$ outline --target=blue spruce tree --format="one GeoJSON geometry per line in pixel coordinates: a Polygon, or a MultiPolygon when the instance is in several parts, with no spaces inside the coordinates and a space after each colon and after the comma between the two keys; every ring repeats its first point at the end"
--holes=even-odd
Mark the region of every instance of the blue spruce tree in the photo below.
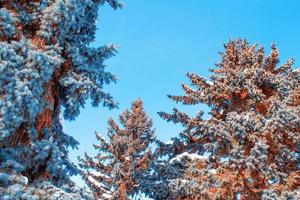
{"type": "Polygon", "coordinates": [[[91,195],[76,188],[69,178],[78,172],[77,168],[68,158],[68,147],[76,148],[78,142],[72,137],[63,132],[59,117],[62,109],[64,118],[72,120],[76,117],[88,98],[92,99],[92,103],[94,107],[100,103],[107,107],[112,108],[116,106],[111,96],[103,91],[103,85],[116,81],[115,76],[106,70],[103,63],[106,59],[115,54],[116,50],[113,45],[108,45],[97,48],[89,47],[90,43],[94,41],[95,37],[97,15],[99,6],[107,3],[115,9],[120,8],[121,4],[116,0],[34,0],[30,1],[16,0],[7,1],[0,1],[0,138],[0,199],[90,199],[91,195]]]}

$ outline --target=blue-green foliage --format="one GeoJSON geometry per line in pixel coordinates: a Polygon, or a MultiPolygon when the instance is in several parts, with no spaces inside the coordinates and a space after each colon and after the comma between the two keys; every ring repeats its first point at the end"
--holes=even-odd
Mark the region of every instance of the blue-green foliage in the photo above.
{"type": "Polygon", "coordinates": [[[29,170],[31,174],[38,174],[41,167],[41,165],[45,166],[45,170],[56,180],[56,184],[59,185],[63,183],[68,180],[68,176],[75,175],[78,171],[76,167],[67,157],[68,153],[67,147],[75,147],[78,143],[74,138],[63,133],[61,125],[53,125],[53,127],[49,130],[44,130],[44,138],[41,140],[33,140],[30,146],[22,145],[15,147],[11,147],[1,148],[0,153],[0,157],[2,161],[0,165],[0,169],[4,169],[16,173],[28,173],[29,170]]]}
{"type": "MultiPolygon", "coordinates": [[[[61,108],[64,110],[64,118],[73,120],[78,114],[88,98],[92,98],[92,103],[95,107],[100,103],[112,109],[116,105],[111,96],[103,91],[103,85],[116,81],[116,77],[105,69],[104,61],[116,53],[115,45],[107,45],[98,48],[90,47],[90,43],[95,40],[96,22],[99,6],[107,2],[114,8],[120,8],[121,4],[116,0],[43,0],[39,2],[22,3],[18,1],[6,2],[9,6],[0,9],[0,138],[0,188],[1,192],[9,178],[14,174],[25,176],[32,182],[36,181],[41,173],[47,173],[51,178],[52,185],[61,186],[69,182],[69,176],[78,173],[77,167],[68,159],[68,147],[76,148],[78,142],[63,132],[59,117],[61,108]],[[37,116],[48,108],[51,112],[51,125],[38,131],[36,127],[37,116]],[[53,99],[46,99],[45,85],[49,84],[52,88],[50,92],[53,99]],[[64,68],[65,62],[69,63],[68,68],[64,68]]],[[[7,199],[18,198],[11,193],[7,193],[7,199]]]]}
{"type": "Polygon", "coordinates": [[[1,8],[0,11],[0,37],[4,36],[8,36],[9,37],[13,35],[15,31],[15,28],[14,23],[17,21],[10,12],[6,11],[8,10],[4,8],[1,8]]]}
{"type": "Polygon", "coordinates": [[[63,96],[61,96],[62,102],[65,107],[64,116],[68,119],[72,119],[79,114],[79,108],[84,106],[86,100],[91,97],[94,106],[98,105],[100,101],[103,101],[103,105],[112,108],[116,106],[110,95],[102,91],[102,86],[116,80],[115,76],[108,72],[104,71],[103,61],[114,53],[116,49],[112,45],[99,48],[90,48],[86,47],[79,51],[79,48],[70,45],[68,48],[69,54],[74,64],[74,69],[70,71],[61,78],[60,82],[62,86],[63,90],[63,96]],[[82,92],[75,92],[80,91],[82,92]]]}
{"type": "MultiPolygon", "coordinates": [[[[0,86],[1,84],[0,92],[1,96],[0,101],[0,110],[1,114],[0,123],[0,130],[1,132],[0,141],[4,141],[15,129],[19,127],[22,122],[27,121],[34,121],[36,116],[46,105],[42,96],[44,91],[43,84],[49,81],[53,72],[61,63],[60,49],[56,46],[48,46],[46,50],[43,52],[31,49],[27,39],[23,37],[20,41],[5,42],[1,42],[0,51],[0,86]]],[[[31,134],[35,132],[35,130],[31,130],[31,134]]]]}
{"type": "MultiPolygon", "coordinates": [[[[65,106],[64,117],[68,119],[74,119],[79,113],[79,108],[84,106],[86,100],[91,97],[93,101],[93,105],[97,106],[102,101],[104,106],[111,108],[117,106],[110,95],[102,90],[103,84],[108,84],[116,81],[116,77],[110,73],[105,71],[105,67],[103,63],[105,60],[116,53],[116,48],[112,45],[107,45],[103,47],[97,48],[90,47],[89,45],[95,38],[97,11],[97,4],[102,4],[106,1],[100,1],[96,2],[91,0],[82,2],[77,0],[70,0],[68,1],[56,1],[51,7],[47,7],[43,12],[42,25],[39,33],[44,39],[49,40],[53,37],[57,38],[59,44],[65,46],[66,59],[71,60],[72,62],[71,69],[61,78],[60,83],[62,87],[62,104],[65,106]],[[53,29],[53,24],[55,25],[53,29]]],[[[117,1],[109,1],[107,2],[115,8],[121,7],[121,4],[117,3],[117,1]]]]}

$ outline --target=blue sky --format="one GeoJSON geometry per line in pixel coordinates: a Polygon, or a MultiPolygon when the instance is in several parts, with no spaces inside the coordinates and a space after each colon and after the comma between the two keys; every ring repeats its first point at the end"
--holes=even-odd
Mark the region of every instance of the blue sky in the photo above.
{"type": "MultiPolygon", "coordinates": [[[[102,7],[99,12],[99,18],[97,23],[98,29],[94,46],[100,46],[107,43],[113,43],[120,46],[118,55],[106,61],[107,69],[117,75],[120,79],[117,84],[106,86],[105,90],[110,92],[119,103],[119,109],[111,110],[104,108],[94,108],[87,104],[75,121],[64,121],[65,132],[74,137],[81,143],[78,150],[70,150],[70,159],[76,162],[76,157],[86,151],[90,154],[94,153],[92,143],[96,142],[94,132],[97,131],[104,135],[107,129],[107,121],[109,117],[117,118],[118,114],[130,106],[131,102],[139,97],[143,100],[145,109],[153,121],[157,136],[160,140],[166,140],[177,135],[180,130],[180,126],[175,126],[159,118],[157,111],[169,111],[175,106],[189,113],[194,113],[201,109],[207,110],[206,106],[186,107],[177,105],[166,97],[167,94],[182,94],[180,83],[188,83],[185,76],[186,72],[195,72],[201,76],[208,77],[209,73],[208,69],[214,67],[214,63],[219,62],[220,58],[218,52],[222,50],[223,44],[231,38],[245,38],[252,43],[257,43],[265,47],[268,53],[271,44],[275,42],[279,49],[282,62],[292,57],[296,60],[295,66],[299,67],[300,59],[300,1],[296,0],[189,0],[124,0],[125,5],[124,9],[115,11],[108,6],[102,7]]],[[[81,184],[80,178],[76,177],[75,181],[81,184]]]]}

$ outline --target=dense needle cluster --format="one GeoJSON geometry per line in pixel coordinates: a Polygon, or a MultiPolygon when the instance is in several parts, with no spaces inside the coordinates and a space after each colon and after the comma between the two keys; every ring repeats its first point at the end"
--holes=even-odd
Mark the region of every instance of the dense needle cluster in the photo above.
{"type": "Polygon", "coordinates": [[[96,136],[100,144],[94,144],[94,148],[98,151],[96,156],[93,158],[85,154],[85,158],[80,158],[81,166],[87,170],[83,174],[84,180],[97,198],[102,199],[126,200],[139,193],[140,184],[144,184],[143,180],[149,171],[150,164],[152,156],[149,146],[155,139],[152,127],[152,122],[147,116],[143,108],[142,102],[141,100],[137,100],[132,103],[131,110],[127,110],[119,116],[119,121],[122,126],[121,128],[112,118],[108,122],[109,128],[107,134],[109,138],[109,142],[96,132],[96,136]]]}
{"type": "MultiPolygon", "coordinates": [[[[122,6],[115,0],[34,0],[30,1],[16,0],[0,0],[0,7],[0,139],[0,189],[1,199],[23,199],[45,198],[56,191],[64,191],[71,194],[73,189],[62,189],[66,183],[70,183],[69,176],[78,173],[77,167],[68,159],[68,146],[75,148],[78,142],[63,132],[60,120],[60,111],[63,107],[63,114],[66,119],[74,119],[79,113],[79,109],[84,106],[86,100],[91,97],[94,107],[102,102],[104,106],[115,107],[115,103],[109,94],[103,91],[103,85],[116,81],[115,76],[106,71],[103,63],[105,59],[115,54],[115,47],[111,45],[95,48],[88,45],[95,40],[96,23],[98,8],[106,2],[116,9],[122,6]],[[48,183],[42,183],[45,179],[48,183]]],[[[71,195],[64,199],[81,199],[82,197],[71,195]]]]}

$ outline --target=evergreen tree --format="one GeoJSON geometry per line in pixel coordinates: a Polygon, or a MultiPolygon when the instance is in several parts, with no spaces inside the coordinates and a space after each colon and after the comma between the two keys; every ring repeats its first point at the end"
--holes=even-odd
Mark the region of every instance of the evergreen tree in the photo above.
{"type": "Polygon", "coordinates": [[[81,165],[85,170],[82,174],[86,183],[98,199],[106,199],[125,200],[139,193],[139,185],[144,184],[144,179],[149,171],[149,167],[151,163],[152,154],[150,150],[149,145],[155,140],[154,131],[152,128],[152,122],[145,113],[141,100],[137,100],[132,103],[131,110],[127,110],[119,116],[119,121],[122,126],[121,128],[112,118],[108,122],[109,127],[107,134],[109,138],[109,142],[96,132],[96,136],[100,144],[94,144],[94,148],[98,151],[97,155],[93,158],[85,154],[85,158],[79,158],[81,165]]]}
{"type": "Polygon", "coordinates": [[[192,117],[176,109],[171,113],[159,112],[160,116],[168,121],[181,124],[184,128],[179,138],[174,138],[168,143],[158,142],[159,146],[156,152],[157,157],[155,171],[150,182],[146,183],[144,191],[150,196],[156,199],[274,199],[300,199],[300,105],[300,72],[292,68],[293,60],[289,60],[284,64],[277,66],[279,62],[279,51],[273,44],[269,57],[265,55],[264,49],[250,44],[244,40],[239,39],[228,42],[225,46],[225,50],[221,55],[221,62],[217,64],[209,81],[193,73],[187,74],[192,86],[182,85],[185,94],[181,96],[168,96],[176,102],[180,102],[185,105],[206,104],[211,108],[209,119],[203,119],[203,112],[199,112],[196,116],[192,117]]]}
{"type": "Polygon", "coordinates": [[[63,132],[59,116],[63,107],[63,114],[66,119],[74,119],[79,113],[79,109],[84,106],[86,100],[91,97],[94,107],[100,103],[111,108],[116,106],[110,95],[102,90],[103,85],[116,81],[115,76],[105,70],[103,61],[116,53],[115,47],[111,45],[95,48],[89,45],[95,40],[96,23],[98,8],[106,2],[114,8],[118,8],[122,5],[115,0],[34,0],[30,1],[16,0],[0,1],[0,137],[0,199],[83,199],[81,192],[73,187],[70,181],[68,176],[78,173],[77,167],[68,159],[68,147],[76,147],[78,143],[75,139],[63,132]],[[72,186],[68,188],[66,184],[72,186]]]}

